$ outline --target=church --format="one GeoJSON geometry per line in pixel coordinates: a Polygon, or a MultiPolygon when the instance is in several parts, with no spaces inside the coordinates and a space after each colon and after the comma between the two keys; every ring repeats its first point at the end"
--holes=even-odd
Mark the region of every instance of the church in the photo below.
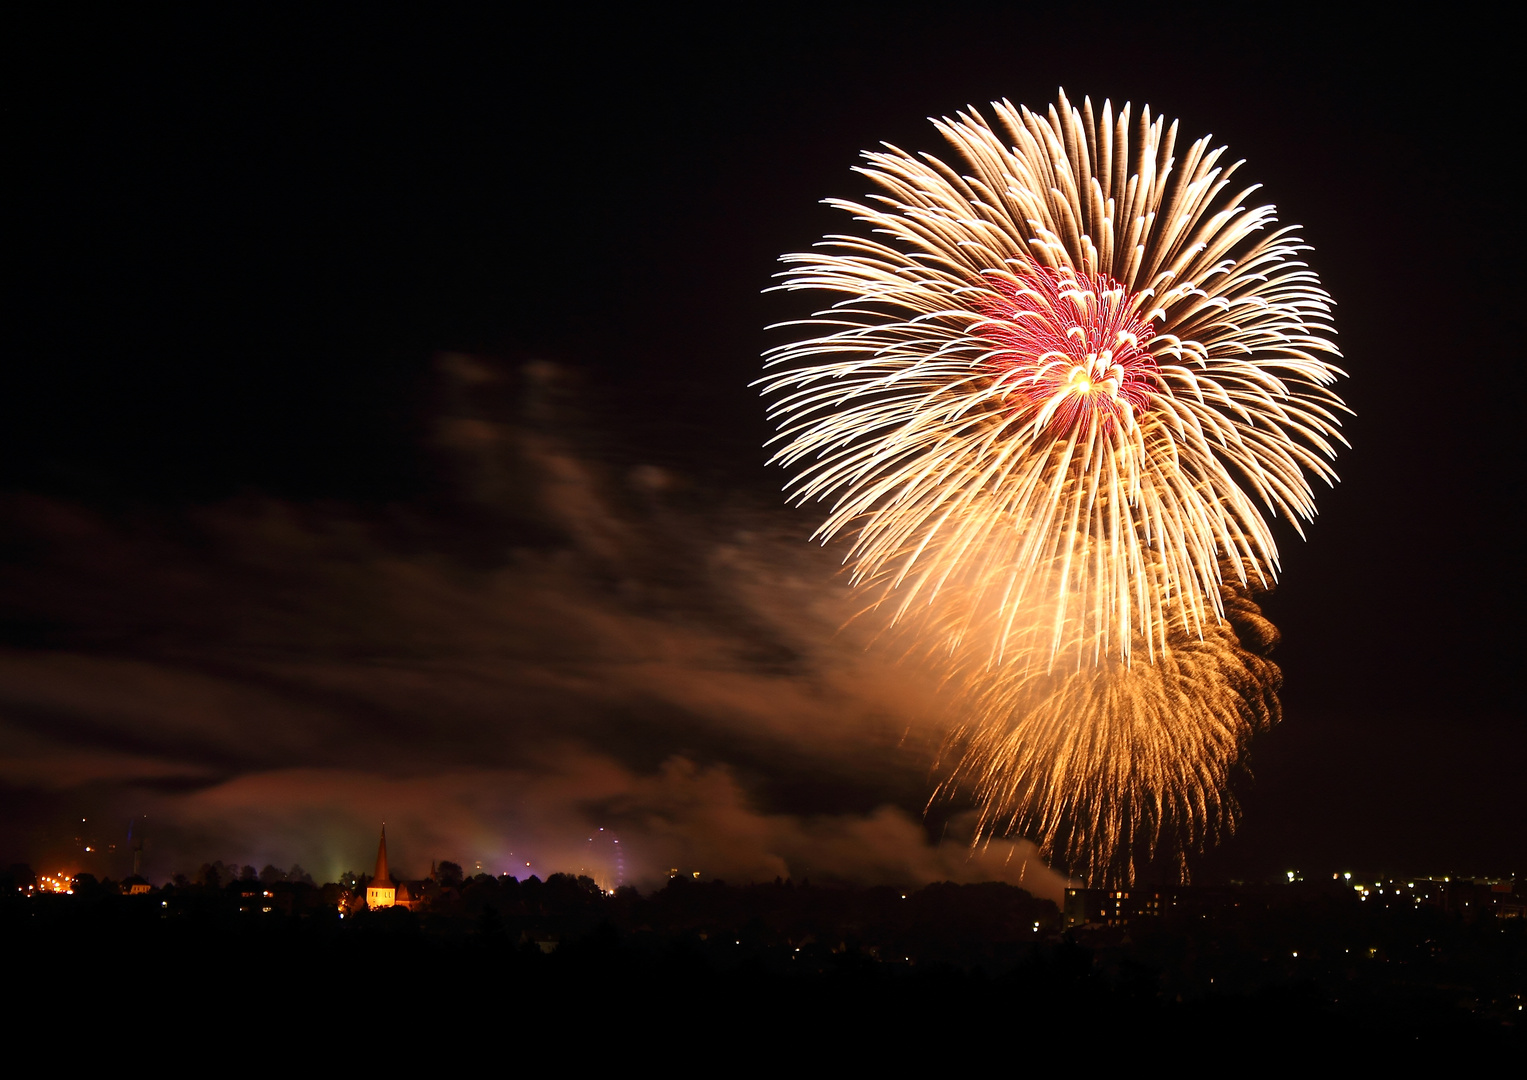
{"type": "Polygon", "coordinates": [[[424,899],[420,885],[411,886],[408,882],[394,883],[389,874],[386,841],[385,824],[383,822],[374,875],[368,883],[366,890],[365,905],[371,909],[398,907],[413,910],[422,905],[424,899]]]}

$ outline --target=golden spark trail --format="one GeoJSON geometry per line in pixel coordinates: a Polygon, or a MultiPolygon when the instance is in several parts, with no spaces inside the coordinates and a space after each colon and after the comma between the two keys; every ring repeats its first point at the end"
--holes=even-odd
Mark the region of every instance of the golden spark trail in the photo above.
{"type": "Polygon", "coordinates": [[[1280,670],[1267,656],[1278,634],[1241,587],[1226,585],[1221,599],[1228,617],[1197,636],[1179,625],[1169,632],[1166,645],[1151,662],[1112,659],[1063,671],[1018,664],[995,669],[980,664],[955,672],[966,717],[951,741],[959,759],[944,788],[969,787],[981,803],[980,836],[1018,832],[1086,880],[1126,883],[1133,879],[1138,860],[1159,860],[1186,877],[1188,853],[1231,833],[1240,813],[1228,783],[1252,736],[1270,728],[1279,718],[1280,670]]]}

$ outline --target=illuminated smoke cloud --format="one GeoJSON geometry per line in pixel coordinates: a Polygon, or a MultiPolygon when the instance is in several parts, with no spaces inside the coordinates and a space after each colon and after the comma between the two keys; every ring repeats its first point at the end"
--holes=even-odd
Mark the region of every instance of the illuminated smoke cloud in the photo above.
{"type": "Polygon", "coordinates": [[[75,845],[71,814],[110,842],[134,815],[149,815],[145,870],[157,881],[205,862],[301,864],[321,879],[367,867],[383,819],[400,873],[423,875],[434,858],[522,874],[592,869],[601,880],[658,886],[674,866],[738,882],[788,876],[823,881],[1009,880],[1057,897],[1061,883],[1023,842],[972,852],[973,816],[921,820],[929,767],[942,735],[936,678],[866,647],[870,629],[851,623],[854,602],[787,511],[715,492],[674,470],[591,452],[578,375],[548,363],[513,372],[467,356],[441,357],[442,404],[433,443],[456,494],[445,504],[362,509],[251,498],[177,514],[108,518],[79,506],[15,496],[0,507],[14,540],[38,554],[0,578],[10,618],[33,639],[0,648],[0,787],[8,852],[120,878],[126,870],[75,845]],[[602,827],[622,841],[622,867],[588,841],[602,827]]]}

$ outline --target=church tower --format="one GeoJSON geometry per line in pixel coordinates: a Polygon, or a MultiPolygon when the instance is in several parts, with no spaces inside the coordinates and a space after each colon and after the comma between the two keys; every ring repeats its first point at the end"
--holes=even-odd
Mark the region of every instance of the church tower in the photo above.
{"type": "Polygon", "coordinates": [[[388,870],[385,827],[383,822],[374,876],[368,884],[366,892],[366,903],[369,908],[393,907],[396,899],[396,886],[389,876],[388,870]]]}

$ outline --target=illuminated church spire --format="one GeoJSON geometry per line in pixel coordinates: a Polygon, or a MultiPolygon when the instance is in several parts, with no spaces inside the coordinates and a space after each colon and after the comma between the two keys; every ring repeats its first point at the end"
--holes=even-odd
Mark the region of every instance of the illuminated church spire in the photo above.
{"type": "Polygon", "coordinates": [[[373,877],[375,882],[380,883],[391,884],[388,869],[385,822],[382,827],[375,872],[373,877]]]}
{"type": "Polygon", "coordinates": [[[396,899],[396,888],[389,876],[387,858],[385,823],[383,823],[377,858],[375,873],[366,890],[366,901],[369,908],[394,906],[396,899]]]}

